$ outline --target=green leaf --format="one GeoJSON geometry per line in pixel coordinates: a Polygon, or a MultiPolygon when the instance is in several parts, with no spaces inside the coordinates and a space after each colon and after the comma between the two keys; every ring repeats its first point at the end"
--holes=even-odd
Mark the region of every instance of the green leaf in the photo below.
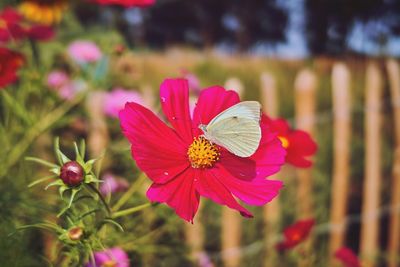
{"type": "Polygon", "coordinates": [[[49,171],[57,175],[58,177],[60,174],[60,167],[58,166],[56,167],[49,170],[49,171]]]}
{"type": "Polygon", "coordinates": [[[44,177],[32,182],[28,185],[29,188],[34,186],[38,184],[53,178],[57,178],[56,177],[55,175],[52,175],[44,177]]]}
{"type": "Polygon", "coordinates": [[[68,204],[68,208],[70,208],[73,202],[73,200],[76,195],[80,190],[80,188],[73,188],[71,192],[71,194],[70,199],[68,204]]]}
{"type": "Polygon", "coordinates": [[[86,147],[85,141],[83,138],[80,143],[80,152],[83,160],[85,159],[86,147]]]}
{"type": "Polygon", "coordinates": [[[64,185],[60,186],[59,191],[59,193],[62,200],[63,198],[63,196],[64,192],[68,190],[69,189],[71,189],[67,186],[64,185]]]}
{"type": "Polygon", "coordinates": [[[55,153],[60,164],[61,165],[63,165],[68,162],[71,161],[65,154],[64,155],[60,149],[59,142],[59,138],[58,136],[55,140],[55,153]]]}
{"type": "Polygon", "coordinates": [[[117,222],[111,219],[107,218],[103,220],[103,224],[107,224],[107,223],[111,224],[115,226],[122,232],[124,232],[124,230],[122,226],[117,222]]]}
{"type": "Polygon", "coordinates": [[[75,152],[76,160],[82,167],[85,163],[83,159],[80,154],[78,146],[76,143],[77,142],[72,143],[74,144],[74,148],[75,152]]]}
{"type": "Polygon", "coordinates": [[[39,158],[31,157],[26,157],[25,160],[35,162],[48,167],[53,168],[59,168],[59,166],[55,164],[39,158]]]}
{"type": "Polygon", "coordinates": [[[51,187],[54,186],[58,185],[60,186],[64,185],[63,181],[62,180],[58,180],[56,181],[55,181],[49,184],[45,187],[45,191],[46,190],[51,187]]]}

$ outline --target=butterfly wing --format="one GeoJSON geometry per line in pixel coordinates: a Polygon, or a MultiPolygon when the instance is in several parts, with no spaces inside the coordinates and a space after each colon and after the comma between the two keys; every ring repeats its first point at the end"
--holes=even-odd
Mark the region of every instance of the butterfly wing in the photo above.
{"type": "Polygon", "coordinates": [[[207,126],[207,131],[209,127],[210,128],[216,123],[221,120],[228,119],[226,118],[233,117],[241,117],[251,119],[256,121],[260,121],[261,111],[261,106],[259,102],[255,101],[244,101],[236,104],[227,109],[216,116],[211,120],[207,126]]]}
{"type": "Polygon", "coordinates": [[[226,110],[215,117],[207,126],[204,134],[207,139],[225,148],[232,153],[241,157],[250,157],[257,149],[261,140],[260,115],[260,109],[261,107],[259,103],[255,101],[245,101],[237,104],[226,110]]]}
{"type": "Polygon", "coordinates": [[[219,121],[205,134],[206,138],[212,142],[217,144],[225,148],[232,153],[240,157],[248,157],[254,154],[258,147],[261,139],[261,129],[258,121],[250,119],[239,117],[230,117],[219,121]]]}

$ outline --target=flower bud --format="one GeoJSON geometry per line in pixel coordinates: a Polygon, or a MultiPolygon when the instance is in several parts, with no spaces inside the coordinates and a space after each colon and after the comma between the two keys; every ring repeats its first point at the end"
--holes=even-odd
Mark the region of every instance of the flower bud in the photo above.
{"type": "Polygon", "coordinates": [[[80,240],[83,234],[83,230],[82,228],[77,226],[78,227],[74,227],[68,230],[68,238],[73,241],[77,241],[80,240]]]}
{"type": "Polygon", "coordinates": [[[64,183],[65,184],[69,186],[76,186],[80,184],[83,180],[84,175],[84,171],[82,167],[78,162],[74,161],[71,161],[66,163],[61,167],[60,176],[61,179],[64,183]]]}

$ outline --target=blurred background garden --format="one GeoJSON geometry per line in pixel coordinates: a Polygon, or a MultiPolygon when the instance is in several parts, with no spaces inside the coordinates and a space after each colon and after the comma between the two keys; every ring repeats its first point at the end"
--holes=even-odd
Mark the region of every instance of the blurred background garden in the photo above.
{"type": "Polygon", "coordinates": [[[170,77],[188,78],[193,104],[202,89],[214,85],[237,91],[243,100],[258,100],[271,118],[284,117],[293,128],[307,131],[319,146],[310,167],[285,164],[282,171],[272,178],[285,181],[279,197],[264,207],[249,207],[255,218],[248,219],[204,198],[193,225],[181,219],[166,205],[158,205],[117,220],[125,232],[111,226],[100,233],[106,247],[119,247],[129,255],[130,266],[223,266],[227,267],[250,266],[280,267],[301,266],[400,266],[400,159],[398,147],[400,143],[400,2],[395,0],[286,0],[217,1],[207,0],[20,0],[0,0],[0,266],[60,266],[58,237],[46,230],[34,228],[19,230],[20,226],[36,224],[45,220],[56,222],[59,200],[58,191],[41,184],[28,188],[34,180],[48,175],[46,168],[26,160],[30,155],[54,162],[53,143],[58,136],[62,150],[70,157],[74,154],[73,141],[86,140],[88,158],[101,158],[95,169],[102,180],[110,179],[112,184],[105,192],[111,207],[128,207],[147,203],[146,191],[151,182],[142,176],[131,156],[130,145],[121,132],[118,112],[127,101],[138,102],[162,117],[158,88],[163,80],[170,77]],[[284,229],[300,220],[314,220],[315,224],[303,243],[281,252],[276,246],[283,238],[284,229]],[[348,248],[360,262],[353,261],[335,256],[340,248],[348,248]]]}

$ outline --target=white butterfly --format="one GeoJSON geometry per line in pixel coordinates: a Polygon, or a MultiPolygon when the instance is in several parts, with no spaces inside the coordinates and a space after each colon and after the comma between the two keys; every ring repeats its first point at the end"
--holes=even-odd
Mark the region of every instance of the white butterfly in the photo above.
{"type": "Polygon", "coordinates": [[[211,142],[221,146],[225,148],[232,153],[240,157],[249,157],[254,154],[259,146],[261,138],[260,117],[261,119],[261,106],[259,102],[255,101],[243,101],[227,109],[219,114],[210,121],[208,125],[199,124],[199,128],[203,131],[205,138],[211,142]]]}

